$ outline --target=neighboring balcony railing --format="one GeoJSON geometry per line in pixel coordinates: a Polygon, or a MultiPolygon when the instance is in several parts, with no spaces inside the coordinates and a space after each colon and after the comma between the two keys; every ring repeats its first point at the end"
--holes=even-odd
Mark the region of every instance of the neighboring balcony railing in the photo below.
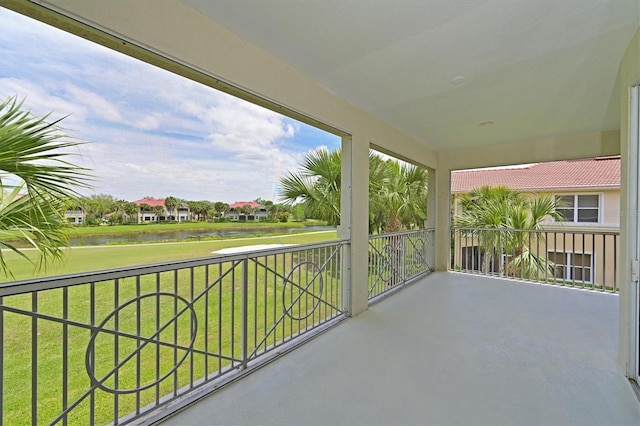
{"type": "Polygon", "coordinates": [[[232,372],[254,366],[287,347],[307,333],[320,330],[334,319],[344,315],[341,279],[346,242],[341,241],[131,268],[0,284],[0,424],[126,424],[169,404],[176,404],[186,395],[207,385],[214,386],[230,377],[232,372]]]}
{"type": "Polygon", "coordinates": [[[451,269],[476,274],[496,276],[618,293],[619,271],[619,232],[592,232],[573,230],[530,230],[475,228],[459,228],[452,228],[452,246],[451,269]]]}
{"type": "Polygon", "coordinates": [[[379,296],[415,278],[433,271],[433,260],[432,262],[434,229],[422,229],[419,230],[369,236],[369,300],[379,296]]]}

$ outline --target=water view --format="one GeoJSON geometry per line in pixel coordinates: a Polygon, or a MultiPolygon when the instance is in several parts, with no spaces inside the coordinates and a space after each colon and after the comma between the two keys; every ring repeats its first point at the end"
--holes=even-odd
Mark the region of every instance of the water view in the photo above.
{"type": "Polygon", "coordinates": [[[306,232],[323,231],[335,230],[335,227],[329,226],[309,226],[307,227],[285,227],[241,229],[205,229],[201,230],[195,229],[174,230],[147,232],[141,232],[122,235],[113,235],[83,236],[70,239],[71,246],[89,246],[111,244],[142,243],[146,242],[199,240],[216,238],[223,239],[258,236],[263,236],[287,234],[306,232]]]}

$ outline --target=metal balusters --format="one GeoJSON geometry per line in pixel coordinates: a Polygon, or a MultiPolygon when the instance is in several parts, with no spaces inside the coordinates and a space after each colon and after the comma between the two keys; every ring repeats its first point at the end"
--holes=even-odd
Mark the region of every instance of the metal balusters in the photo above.
{"type": "MultiPolygon", "coordinates": [[[[31,343],[32,367],[31,371],[32,391],[31,398],[32,396],[31,407],[31,419],[32,425],[37,425],[38,391],[38,382],[37,378],[38,366],[38,347],[37,342],[38,332],[37,327],[38,323],[37,316],[32,316],[31,343]]],[[[38,292],[32,292],[32,311],[37,313],[38,299],[38,292]]]]}
{"type": "MultiPolygon", "coordinates": [[[[160,374],[160,356],[161,358],[160,351],[161,346],[159,343],[161,339],[161,336],[158,336],[158,344],[155,345],[156,349],[155,372],[155,379],[157,383],[155,387],[155,402],[157,405],[160,401],[160,380],[159,382],[160,374]]],[[[160,301],[161,284],[161,280],[160,273],[156,273],[155,276],[156,288],[155,307],[156,311],[155,320],[155,329],[159,331],[161,326],[160,321],[161,304],[160,301]]]]}
{"type": "MultiPolygon", "coordinates": [[[[35,424],[70,424],[74,422],[126,424],[209,382],[220,379],[238,366],[245,366],[260,356],[342,315],[340,300],[340,264],[345,242],[334,242],[295,248],[273,250],[266,254],[245,254],[153,265],[0,285],[0,385],[7,383],[7,363],[6,312],[31,322],[22,339],[27,344],[31,375],[31,397],[26,404],[27,411],[9,414],[35,424]],[[60,412],[49,419],[40,400],[50,382],[57,383],[62,395],[55,395],[60,412]],[[54,292],[41,290],[57,289],[61,302],[56,313],[39,313],[54,292]],[[47,376],[48,346],[54,347],[53,354],[62,356],[53,379],[47,376]],[[61,331],[62,337],[43,332],[51,320],[61,331]],[[83,357],[70,354],[81,345],[87,344],[83,357]],[[76,379],[88,374],[81,390],[76,379]],[[288,295],[288,301],[280,307],[281,295],[288,295]],[[5,297],[27,292],[21,299],[5,297]],[[211,356],[218,359],[217,365],[210,361],[211,356]]],[[[7,407],[5,392],[0,399],[0,416],[5,420],[7,407]]],[[[413,256],[409,241],[395,244],[405,244],[404,255],[413,256]]]]}
{"type": "Polygon", "coordinates": [[[428,273],[431,269],[426,260],[426,244],[434,230],[426,230],[410,231],[370,236],[369,243],[369,253],[368,258],[369,262],[369,299],[372,299],[396,287],[404,284],[416,277],[428,273]]]}
{"type": "Polygon", "coordinates": [[[244,369],[247,367],[247,360],[248,350],[247,346],[248,336],[248,260],[245,258],[242,262],[242,288],[241,292],[242,314],[241,347],[241,368],[244,369]]]}
{"type": "Polygon", "coordinates": [[[606,231],[595,232],[577,231],[526,230],[463,228],[452,228],[452,267],[468,273],[486,275],[494,275],[521,280],[542,282],[604,291],[617,292],[618,260],[618,232],[606,231]],[[499,267],[492,266],[495,258],[499,263],[499,267]]]}
{"type": "Polygon", "coordinates": [[[64,287],[62,290],[63,304],[62,311],[62,317],[64,321],[62,325],[62,403],[62,409],[65,414],[62,419],[63,423],[63,426],[67,426],[67,418],[66,411],[68,403],[68,377],[69,373],[68,368],[68,357],[64,356],[68,353],[69,348],[68,341],[68,325],[66,321],[69,315],[68,306],[68,288],[64,287]]]}
{"type": "MultiPolygon", "coordinates": [[[[89,286],[90,290],[90,324],[92,328],[96,325],[95,310],[95,282],[91,282],[89,286]]],[[[95,383],[90,391],[89,398],[89,420],[91,424],[95,424],[95,383]]],[[[95,371],[96,362],[95,359],[95,349],[91,353],[90,362],[95,371]]],[[[38,312],[35,309],[34,312],[38,312]]]]}
{"type": "MultiPolygon", "coordinates": [[[[114,385],[117,389],[119,386],[119,369],[117,368],[119,356],[119,334],[114,334],[114,353],[113,357],[114,365],[114,385]]],[[[113,311],[117,313],[114,317],[114,330],[119,330],[119,287],[120,279],[114,279],[114,300],[113,311]]],[[[113,393],[113,420],[114,424],[118,424],[119,414],[119,393],[113,393]]]]}

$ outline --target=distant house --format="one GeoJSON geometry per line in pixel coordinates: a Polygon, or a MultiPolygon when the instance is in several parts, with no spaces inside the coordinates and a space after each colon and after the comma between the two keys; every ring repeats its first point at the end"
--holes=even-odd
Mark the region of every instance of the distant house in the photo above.
{"type": "Polygon", "coordinates": [[[229,205],[229,210],[224,213],[224,218],[237,221],[258,221],[263,218],[268,218],[268,213],[266,207],[258,203],[251,201],[239,201],[229,205]],[[244,212],[246,209],[248,212],[244,212]]]}
{"type": "MultiPolygon", "coordinates": [[[[455,171],[451,175],[451,190],[454,201],[454,210],[458,209],[456,197],[483,186],[503,186],[536,196],[550,194],[561,203],[560,211],[566,219],[559,221],[549,220],[543,227],[549,233],[544,244],[540,247],[557,266],[556,278],[577,279],[589,283],[610,282],[615,279],[612,275],[617,269],[618,260],[615,255],[619,239],[604,234],[620,234],[620,156],[600,158],[552,162],[501,168],[455,171]]],[[[482,263],[480,258],[481,252],[474,242],[467,242],[456,239],[455,262],[460,268],[475,270],[482,263]]]]}
{"type": "Polygon", "coordinates": [[[164,205],[164,199],[144,198],[133,202],[139,206],[146,204],[151,208],[149,209],[141,209],[138,213],[138,223],[159,222],[167,220],[167,211],[164,205]],[[154,208],[159,206],[163,208],[163,213],[158,216],[155,213],[154,208]]]}
{"type": "Polygon", "coordinates": [[[186,221],[190,220],[190,210],[187,204],[180,204],[176,209],[177,217],[172,214],[170,214],[170,220],[174,221],[177,220],[180,222],[186,221]]]}
{"type": "Polygon", "coordinates": [[[139,206],[146,204],[152,208],[148,210],[140,210],[138,214],[138,223],[173,221],[178,221],[180,222],[189,220],[190,214],[189,207],[185,204],[181,204],[174,210],[176,211],[169,212],[165,206],[165,199],[148,198],[144,198],[133,202],[139,206]],[[153,207],[162,207],[162,213],[157,217],[153,207]]]}
{"type": "Polygon", "coordinates": [[[80,207],[73,207],[75,208],[70,208],[66,210],[64,215],[67,220],[72,224],[77,225],[81,225],[85,223],[86,218],[86,214],[84,210],[80,207]]]}

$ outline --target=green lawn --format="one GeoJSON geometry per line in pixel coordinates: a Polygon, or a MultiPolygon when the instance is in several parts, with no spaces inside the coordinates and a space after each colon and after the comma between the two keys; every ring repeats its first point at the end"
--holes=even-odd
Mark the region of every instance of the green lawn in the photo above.
{"type": "MultiPolygon", "coordinates": [[[[119,245],[114,245],[90,247],[74,247],[67,250],[67,254],[62,262],[57,262],[48,266],[46,270],[34,271],[33,265],[13,252],[5,252],[6,260],[12,271],[13,277],[0,277],[0,282],[4,282],[48,276],[94,271],[121,267],[150,264],[172,261],[212,256],[212,252],[223,248],[262,244],[307,244],[333,240],[337,238],[336,231],[296,234],[222,240],[149,244],[119,245]]],[[[29,250],[24,251],[33,257],[36,252],[29,250]]]]}
{"type": "MultiPolygon", "coordinates": [[[[170,323],[157,339],[188,346],[193,323],[188,315],[181,315],[173,322],[170,317],[183,308],[183,302],[164,293],[176,294],[188,301],[200,294],[206,295],[191,304],[198,316],[197,337],[194,343],[195,353],[152,344],[118,368],[118,377],[112,376],[103,382],[106,387],[131,388],[155,382],[157,369],[160,376],[170,373],[166,380],[142,392],[117,396],[117,410],[113,393],[98,389],[71,411],[68,424],[87,424],[91,421],[89,399],[94,397],[95,423],[104,424],[113,420],[114,410],[121,416],[131,413],[137,402],[143,406],[206,374],[216,375],[240,356],[242,305],[240,294],[242,264],[233,264],[217,265],[118,280],[39,292],[36,299],[29,294],[5,297],[1,304],[10,309],[3,313],[4,349],[4,390],[4,416],[0,424],[31,424],[32,345],[37,342],[38,424],[48,424],[62,411],[63,362],[67,359],[68,405],[77,400],[92,386],[84,365],[91,334],[87,328],[59,323],[55,318],[65,318],[85,324],[105,322],[103,327],[150,338],[161,323],[170,323]],[[35,319],[10,308],[31,312],[35,304],[39,313],[53,319],[35,319]],[[175,372],[170,371],[183,356],[187,357],[175,372]],[[139,302],[128,303],[141,295],[139,302]],[[110,317],[116,309],[120,314],[110,317]],[[136,382],[138,369],[140,381],[136,382]]],[[[335,315],[336,311],[324,305],[318,310],[312,310],[316,298],[308,296],[297,300],[294,286],[285,287],[282,277],[293,271],[292,282],[308,282],[315,272],[309,261],[323,263],[328,254],[320,250],[312,253],[303,250],[299,253],[262,259],[248,264],[248,294],[247,307],[249,350],[262,350],[324,318],[335,315]],[[281,319],[286,306],[292,306],[292,314],[302,320],[281,319]]],[[[222,248],[259,244],[304,244],[337,239],[333,231],[302,234],[233,240],[123,246],[83,247],[69,249],[65,262],[38,275],[63,274],[210,256],[212,251],[222,248]]],[[[97,378],[103,377],[129,354],[136,352],[136,339],[124,337],[115,338],[107,332],[96,336],[93,361],[97,378]]],[[[334,306],[340,306],[339,262],[335,262],[324,273],[324,296],[334,306]]],[[[33,277],[30,265],[11,253],[6,253],[18,279],[33,277]]],[[[314,282],[310,292],[316,294],[320,281],[314,282]]]]}

